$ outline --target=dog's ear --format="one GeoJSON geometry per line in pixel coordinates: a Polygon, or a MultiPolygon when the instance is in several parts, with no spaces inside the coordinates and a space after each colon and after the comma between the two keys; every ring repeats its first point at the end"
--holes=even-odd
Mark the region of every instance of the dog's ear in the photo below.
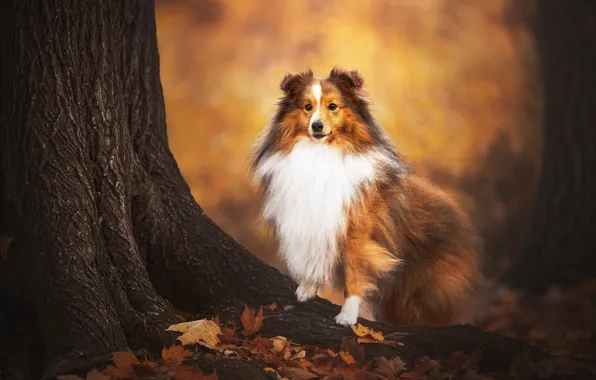
{"type": "Polygon", "coordinates": [[[364,80],[360,73],[356,70],[346,70],[335,67],[331,70],[329,78],[336,83],[338,87],[342,90],[347,91],[357,90],[361,89],[364,85],[364,80]]]}
{"type": "Polygon", "coordinates": [[[303,88],[306,84],[314,78],[312,70],[308,69],[307,71],[299,73],[290,73],[286,74],[280,84],[280,88],[283,92],[287,94],[296,92],[303,88]]]}

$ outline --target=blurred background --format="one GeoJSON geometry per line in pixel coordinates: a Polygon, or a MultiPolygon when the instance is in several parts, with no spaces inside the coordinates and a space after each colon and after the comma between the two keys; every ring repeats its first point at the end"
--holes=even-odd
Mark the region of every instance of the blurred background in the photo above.
{"type": "Polygon", "coordinates": [[[269,120],[280,92],[278,85],[285,73],[312,68],[317,76],[326,77],[333,65],[357,69],[363,74],[376,116],[417,172],[428,177],[456,196],[473,218],[484,239],[490,277],[499,278],[524,231],[526,218],[537,184],[541,138],[540,117],[540,93],[533,42],[525,17],[532,12],[532,1],[518,1],[514,10],[509,5],[509,0],[374,0],[313,1],[250,0],[170,0],[157,2],[157,19],[162,81],[165,94],[170,145],[196,200],[223,229],[265,261],[284,271],[275,254],[276,245],[257,221],[259,206],[247,173],[249,152],[257,134],[269,120]]]}

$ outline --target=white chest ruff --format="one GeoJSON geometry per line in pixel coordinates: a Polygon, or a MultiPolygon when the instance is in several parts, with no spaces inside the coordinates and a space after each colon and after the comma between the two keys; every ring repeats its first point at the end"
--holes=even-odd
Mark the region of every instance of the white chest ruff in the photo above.
{"type": "Polygon", "coordinates": [[[346,208],[356,200],[359,187],[374,178],[376,160],[373,154],[365,155],[344,154],[340,150],[307,140],[301,140],[288,155],[276,153],[263,160],[257,169],[256,175],[259,179],[269,174],[270,178],[262,216],[273,224],[279,240],[281,256],[287,266],[291,276],[299,283],[330,284],[335,267],[339,261],[338,237],[346,231],[346,208]]]}

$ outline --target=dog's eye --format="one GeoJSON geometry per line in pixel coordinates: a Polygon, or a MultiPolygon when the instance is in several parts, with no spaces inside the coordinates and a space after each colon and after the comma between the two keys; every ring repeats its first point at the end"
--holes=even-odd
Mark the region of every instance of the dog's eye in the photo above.
{"type": "Polygon", "coordinates": [[[331,103],[330,105],[329,103],[328,109],[332,111],[336,110],[337,109],[337,105],[333,103],[331,103]]]}
{"type": "Polygon", "coordinates": [[[303,108],[307,111],[311,111],[313,107],[311,104],[308,104],[303,108]]]}

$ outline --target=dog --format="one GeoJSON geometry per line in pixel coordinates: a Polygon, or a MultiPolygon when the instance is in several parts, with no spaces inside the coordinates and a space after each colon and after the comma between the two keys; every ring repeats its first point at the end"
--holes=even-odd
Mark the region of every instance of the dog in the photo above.
{"type": "Polygon", "coordinates": [[[262,216],[279,241],[279,253],[291,276],[299,284],[295,294],[301,303],[314,297],[320,289],[331,288],[344,291],[344,303],[335,320],[340,325],[355,325],[365,305],[371,312],[370,319],[392,324],[443,325],[462,323],[473,308],[475,296],[482,282],[481,259],[477,236],[466,213],[443,191],[412,172],[372,114],[362,75],[357,71],[334,67],[327,78],[316,78],[311,70],[286,75],[280,85],[283,95],[278,101],[276,111],[268,125],[261,131],[251,156],[251,175],[256,181],[263,201],[262,216]]]}

